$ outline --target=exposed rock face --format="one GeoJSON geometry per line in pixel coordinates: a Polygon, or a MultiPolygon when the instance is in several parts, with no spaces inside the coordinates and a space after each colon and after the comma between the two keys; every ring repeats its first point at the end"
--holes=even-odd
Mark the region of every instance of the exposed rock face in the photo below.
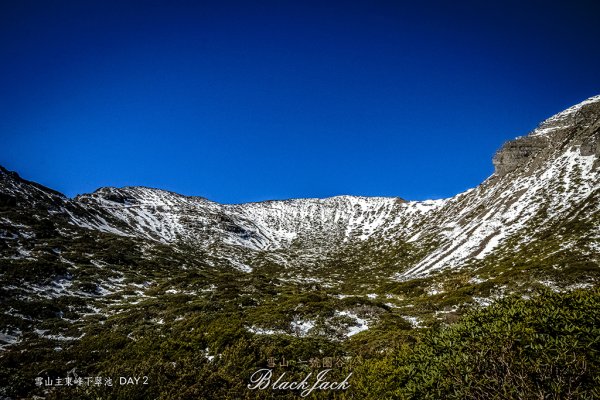
{"type": "Polygon", "coordinates": [[[496,154],[492,160],[495,167],[495,173],[501,177],[523,165],[528,161],[534,159],[548,144],[548,139],[544,136],[526,136],[505,143],[502,147],[496,154]]]}
{"type": "Polygon", "coordinates": [[[591,155],[600,156],[600,127],[586,140],[582,143],[581,148],[581,152],[582,156],[589,156],[591,155]]]}
{"type": "Polygon", "coordinates": [[[581,156],[600,155],[600,96],[595,96],[545,120],[533,131],[528,135],[505,143],[492,159],[495,167],[495,174],[501,177],[521,167],[528,166],[536,167],[542,165],[535,160],[539,158],[547,159],[554,152],[563,150],[566,145],[578,145],[581,156]]]}

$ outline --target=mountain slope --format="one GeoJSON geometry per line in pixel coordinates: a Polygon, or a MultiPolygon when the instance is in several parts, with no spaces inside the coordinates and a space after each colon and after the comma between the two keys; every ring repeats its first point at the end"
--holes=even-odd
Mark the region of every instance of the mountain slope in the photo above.
{"type": "MultiPolygon", "coordinates": [[[[418,247],[433,247],[426,255],[413,265],[397,265],[401,278],[420,276],[439,269],[459,266],[470,260],[485,258],[511,238],[519,237],[519,243],[533,239],[527,232],[537,232],[568,216],[571,211],[593,203],[598,190],[599,174],[600,96],[595,96],[552,117],[528,135],[506,143],[494,157],[495,173],[478,187],[445,200],[418,202],[406,202],[398,198],[372,198],[341,196],[325,199],[302,199],[230,205],[222,205],[199,197],[188,197],[160,190],[141,187],[102,188],[91,194],[82,195],[71,200],[56,192],[20,178],[2,168],[2,203],[9,205],[17,200],[35,208],[44,208],[54,216],[60,216],[81,227],[128,236],[160,241],[164,243],[186,243],[206,248],[216,243],[229,247],[238,246],[253,251],[285,250],[297,247],[325,256],[332,250],[372,238],[388,242],[407,241],[418,247]]],[[[598,224],[594,221],[590,233],[592,238],[598,239],[598,224]]],[[[584,218],[593,219],[594,213],[590,211],[584,218]]]]}
{"type": "MultiPolygon", "coordinates": [[[[27,181],[4,169],[0,170],[2,202],[6,207],[19,202],[35,209],[44,209],[53,218],[62,218],[79,227],[126,236],[159,241],[163,243],[195,245],[205,249],[213,246],[236,247],[249,253],[276,251],[280,253],[299,248],[325,260],[329,254],[372,238],[379,245],[403,241],[425,251],[422,258],[411,265],[397,265],[398,275],[403,279],[421,276],[440,269],[460,266],[469,262],[486,258],[512,239],[512,248],[504,251],[515,251],[521,243],[533,240],[549,226],[570,217],[573,210],[588,210],[578,216],[590,222],[591,252],[598,237],[598,222],[594,210],[599,184],[600,96],[595,96],[548,119],[528,135],[506,143],[494,157],[495,173],[478,187],[444,200],[417,202],[407,202],[398,198],[373,198],[342,196],[325,199],[301,199],[230,205],[222,205],[202,198],[182,196],[171,192],[141,187],[104,188],[69,200],[59,193],[27,181]]],[[[562,245],[568,247],[574,244],[566,242],[562,245]]]]}
{"type": "MultiPolygon", "coordinates": [[[[454,322],[470,307],[489,304],[513,292],[527,297],[543,286],[557,291],[597,285],[600,274],[600,96],[593,97],[548,119],[528,135],[508,142],[494,156],[495,173],[479,186],[451,198],[418,202],[392,198],[341,196],[323,199],[299,199],[230,205],[145,187],[105,188],[71,199],[0,167],[0,355],[0,396],[60,398],[60,392],[34,386],[34,377],[71,373],[73,362],[82,374],[122,373],[114,369],[126,365],[133,370],[143,365],[154,374],[153,379],[163,379],[165,370],[184,377],[192,370],[205,377],[196,393],[202,393],[223,374],[214,370],[232,365],[230,357],[247,360],[254,367],[279,348],[300,358],[327,353],[348,356],[373,356],[415,340],[423,328],[454,322]]],[[[85,398],[106,396],[102,392],[83,388],[77,394],[85,398]]],[[[138,388],[130,389],[139,398],[158,396],[138,388]]],[[[227,392],[231,380],[216,386],[227,392]]],[[[121,399],[131,394],[120,391],[121,399]]]]}
{"type": "MultiPolygon", "coordinates": [[[[597,208],[586,206],[590,204],[597,204],[600,166],[600,97],[596,96],[548,119],[527,136],[518,138],[505,144],[494,157],[495,173],[476,189],[451,198],[435,217],[436,222],[444,231],[440,247],[404,274],[410,276],[417,275],[440,268],[457,266],[471,259],[482,259],[512,238],[518,240],[509,251],[516,251],[519,245],[536,239],[551,226],[562,220],[572,218],[571,211],[581,210],[580,218],[591,221],[589,235],[597,242],[599,235],[597,208]]],[[[564,242],[563,247],[575,246],[574,242],[564,242]]]]}
{"type": "MultiPolygon", "coordinates": [[[[389,242],[407,241],[420,248],[433,247],[426,255],[413,265],[397,265],[401,278],[421,276],[439,269],[459,266],[471,260],[484,259],[512,238],[518,237],[520,243],[533,239],[527,232],[538,232],[564,218],[573,210],[594,202],[598,189],[600,96],[595,96],[550,118],[528,135],[506,143],[494,157],[495,173],[478,187],[448,199],[422,202],[406,202],[398,198],[371,198],[342,196],[325,199],[302,199],[231,205],[222,205],[202,198],[181,196],[174,193],[142,187],[102,188],[91,194],[83,195],[66,202],[89,211],[87,218],[72,220],[79,226],[170,243],[184,242],[204,247],[217,243],[245,248],[251,251],[285,250],[297,247],[313,252],[320,249],[324,257],[332,250],[372,238],[389,242]]],[[[597,221],[592,224],[591,235],[597,239],[597,221]]]]}

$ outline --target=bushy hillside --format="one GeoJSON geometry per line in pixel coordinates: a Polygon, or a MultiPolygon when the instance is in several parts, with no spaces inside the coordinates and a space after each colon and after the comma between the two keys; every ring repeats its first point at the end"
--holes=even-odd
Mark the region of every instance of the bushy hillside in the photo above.
{"type": "Polygon", "coordinates": [[[381,399],[542,399],[595,399],[600,397],[600,292],[596,290],[579,290],[569,293],[555,293],[546,291],[527,300],[511,296],[489,307],[471,311],[459,322],[448,327],[427,332],[416,346],[404,345],[384,357],[365,361],[355,372],[359,376],[364,398],[381,399]]]}
{"type": "Polygon", "coordinates": [[[105,188],[71,199],[0,167],[0,397],[15,398],[181,398],[298,398],[298,393],[282,390],[249,391],[247,385],[253,370],[264,368],[271,357],[294,361],[273,370],[295,380],[323,369],[323,357],[338,360],[329,377],[340,380],[352,373],[351,390],[311,393],[312,398],[539,398],[542,393],[555,398],[594,398],[597,370],[598,285],[600,265],[600,96],[595,96],[548,119],[528,135],[506,143],[494,157],[495,173],[479,186],[448,199],[423,201],[347,196],[228,205],[145,187],[105,188]],[[149,385],[79,385],[67,388],[40,383],[39,379],[134,376],[147,376],[149,385]]]}

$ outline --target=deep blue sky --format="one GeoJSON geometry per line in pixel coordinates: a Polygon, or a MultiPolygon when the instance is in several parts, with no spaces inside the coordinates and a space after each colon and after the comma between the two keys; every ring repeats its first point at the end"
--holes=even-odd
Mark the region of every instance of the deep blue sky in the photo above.
{"type": "Polygon", "coordinates": [[[491,157],[504,141],[526,133],[544,118],[600,92],[600,49],[597,2],[492,2],[322,1],[93,1],[46,1],[10,0],[0,2],[0,165],[71,196],[105,186],[143,185],[157,187],[228,203],[297,197],[322,197],[341,194],[399,196],[408,199],[447,197],[476,185],[492,173],[491,157]]]}

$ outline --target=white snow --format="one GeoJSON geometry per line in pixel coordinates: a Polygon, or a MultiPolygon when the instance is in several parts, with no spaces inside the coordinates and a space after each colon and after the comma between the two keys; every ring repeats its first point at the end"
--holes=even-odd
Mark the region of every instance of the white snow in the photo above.
{"type": "Polygon", "coordinates": [[[295,320],[291,322],[290,326],[293,332],[298,336],[303,337],[307,335],[308,335],[309,331],[315,326],[315,322],[312,320],[295,320]]]}
{"type": "Polygon", "coordinates": [[[34,332],[39,336],[46,339],[61,341],[70,341],[79,340],[85,336],[85,333],[83,333],[78,337],[73,337],[65,336],[61,334],[57,335],[49,335],[45,333],[49,331],[47,330],[35,329],[34,332]]]}
{"type": "Polygon", "coordinates": [[[531,134],[531,136],[536,136],[547,135],[555,131],[570,127],[569,118],[571,117],[584,107],[590,104],[600,102],[600,95],[591,97],[586,100],[567,109],[549,118],[541,123],[531,134]]]}
{"type": "Polygon", "coordinates": [[[249,273],[253,271],[253,268],[250,266],[234,259],[233,258],[229,258],[228,261],[237,269],[243,272],[249,273]]]}
{"type": "Polygon", "coordinates": [[[473,296],[472,298],[479,306],[486,307],[492,304],[494,300],[490,298],[483,297],[479,297],[473,296]]]}
{"type": "Polygon", "coordinates": [[[421,326],[421,322],[419,318],[412,316],[403,316],[404,319],[410,323],[413,327],[414,328],[420,328],[421,326]]]}
{"type": "Polygon", "coordinates": [[[442,221],[431,220],[431,224],[437,223],[444,228],[445,241],[416,265],[403,273],[395,277],[400,280],[423,276],[440,269],[457,266],[469,259],[483,259],[504,243],[512,236],[520,232],[536,215],[542,206],[546,208],[549,220],[558,215],[563,215],[569,210],[576,209],[577,204],[599,188],[600,177],[598,171],[593,168],[596,156],[582,156],[578,147],[572,147],[550,159],[539,169],[537,174],[522,176],[510,182],[504,187],[500,186],[480,191],[467,199],[462,195],[458,195],[448,201],[440,213],[442,221]],[[473,217],[478,209],[486,210],[485,214],[473,217]]]}
{"type": "Polygon", "coordinates": [[[0,351],[5,349],[7,347],[16,343],[20,342],[22,333],[21,329],[6,329],[0,333],[0,351]]]}
{"type": "Polygon", "coordinates": [[[255,334],[264,335],[269,335],[284,334],[287,333],[281,330],[275,330],[262,328],[254,326],[253,326],[245,328],[250,332],[255,334]]]}
{"type": "Polygon", "coordinates": [[[344,310],[342,311],[336,311],[336,315],[348,317],[355,320],[355,324],[349,326],[345,337],[350,337],[356,334],[366,330],[370,327],[367,320],[360,317],[353,312],[344,310]]]}

